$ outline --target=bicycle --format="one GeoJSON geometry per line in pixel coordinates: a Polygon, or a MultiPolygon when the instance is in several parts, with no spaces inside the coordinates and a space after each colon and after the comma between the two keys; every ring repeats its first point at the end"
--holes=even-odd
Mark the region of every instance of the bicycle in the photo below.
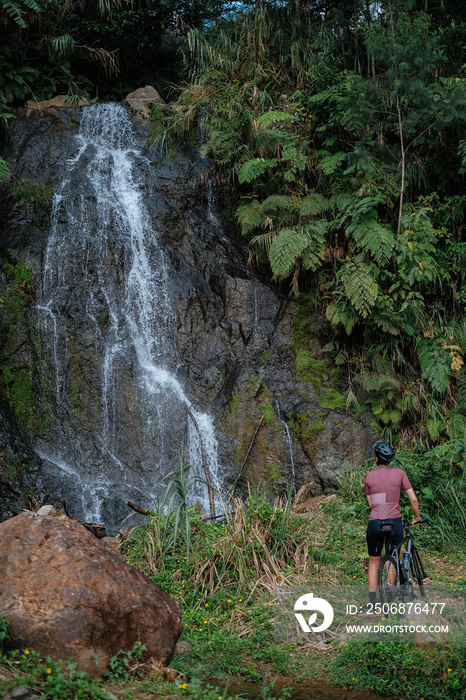
{"type": "MultiPolygon", "coordinates": [[[[419,553],[413,541],[410,522],[403,522],[404,538],[398,545],[391,547],[391,552],[387,554],[387,539],[392,537],[393,523],[383,523],[381,529],[385,536],[385,554],[381,561],[379,569],[379,592],[381,603],[393,601],[396,597],[400,597],[403,602],[406,596],[410,601],[417,597],[413,583],[417,583],[420,597],[426,598],[423,581],[426,577],[419,553]],[[401,553],[403,546],[405,551],[401,553]]],[[[416,525],[427,523],[434,529],[433,523],[426,517],[421,514],[421,519],[416,525]]]]}

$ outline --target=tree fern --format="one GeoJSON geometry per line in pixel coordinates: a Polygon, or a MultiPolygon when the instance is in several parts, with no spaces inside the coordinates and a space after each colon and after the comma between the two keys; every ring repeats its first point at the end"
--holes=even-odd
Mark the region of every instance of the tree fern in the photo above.
{"type": "Polygon", "coordinates": [[[354,310],[343,302],[342,304],[338,305],[334,303],[329,304],[326,310],[326,318],[334,327],[341,325],[343,326],[348,336],[351,334],[358,320],[358,318],[354,310]]]}
{"type": "Polygon", "coordinates": [[[27,21],[25,20],[25,16],[28,10],[35,12],[42,12],[43,8],[40,3],[35,0],[0,0],[0,10],[2,10],[14,21],[16,25],[22,29],[26,29],[28,25],[27,21]]]}
{"type": "Polygon", "coordinates": [[[309,237],[303,230],[287,229],[282,229],[274,238],[270,247],[269,254],[269,258],[273,274],[278,279],[284,279],[290,275],[294,267],[297,260],[309,244],[309,237]]]}
{"type": "Polygon", "coordinates": [[[296,197],[288,195],[271,195],[265,199],[262,203],[262,209],[265,214],[270,216],[274,214],[278,210],[286,210],[295,209],[298,204],[296,197]]]}
{"type": "Polygon", "coordinates": [[[348,260],[342,269],[339,271],[338,276],[342,283],[348,299],[354,307],[358,314],[365,318],[369,315],[371,309],[374,305],[378,295],[379,288],[377,283],[370,271],[370,267],[361,259],[356,258],[354,261],[348,260]]]}
{"type": "Polygon", "coordinates": [[[257,119],[256,124],[259,129],[267,129],[270,127],[280,123],[292,122],[296,121],[297,117],[295,115],[281,111],[273,111],[273,110],[263,114],[257,119]]]}
{"type": "Polygon", "coordinates": [[[420,339],[418,342],[418,351],[422,374],[436,392],[443,395],[448,389],[451,372],[450,357],[448,353],[443,350],[435,340],[427,339],[420,339]]]}
{"type": "Polygon", "coordinates": [[[261,204],[254,200],[252,203],[241,205],[237,208],[236,213],[237,218],[242,227],[242,231],[243,235],[246,235],[264,223],[265,218],[263,213],[261,204]]]}
{"type": "Polygon", "coordinates": [[[302,231],[307,236],[308,242],[307,246],[303,253],[303,269],[313,271],[320,267],[325,255],[325,236],[327,228],[327,223],[322,220],[315,220],[314,222],[303,227],[302,231]]]}
{"type": "Polygon", "coordinates": [[[377,212],[373,210],[363,218],[356,222],[349,225],[346,230],[346,234],[352,238],[359,249],[369,252],[375,261],[380,265],[385,265],[391,257],[395,242],[395,237],[392,229],[377,222],[377,212]]]}
{"type": "Polygon", "coordinates": [[[250,182],[255,180],[264,173],[267,169],[274,166],[279,162],[278,158],[271,159],[255,158],[244,163],[241,168],[238,177],[239,183],[250,182]]]}
{"type": "Polygon", "coordinates": [[[299,209],[301,216],[313,216],[325,213],[330,209],[330,202],[323,196],[316,193],[301,199],[299,205],[299,209]]]}

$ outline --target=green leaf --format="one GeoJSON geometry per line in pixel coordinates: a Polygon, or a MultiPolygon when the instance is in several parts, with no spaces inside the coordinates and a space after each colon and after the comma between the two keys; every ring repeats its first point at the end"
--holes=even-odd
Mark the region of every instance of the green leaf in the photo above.
{"type": "Polygon", "coordinates": [[[327,228],[326,222],[322,220],[315,220],[314,222],[303,227],[302,231],[308,237],[308,244],[303,254],[303,269],[313,271],[320,267],[325,255],[325,236],[327,228]]]}
{"type": "Polygon", "coordinates": [[[283,279],[290,275],[297,260],[309,244],[309,237],[302,230],[298,230],[285,228],[280,231],[273,240],[269,252],[269,259],[274,276],[278,279],[283,279]]]}
{"type": "Polygon", "coordinates": [[[322,214],[330,209],[330,202],[323,196],[319,194],[313,194],[301,200],[299,206],[300,215],[302,216],[322,214]]]}
{"type": "Polygon", "coordinates": [[[296,197],[292,196],[282,195],[271,195],[264,200],[261,204],[264,214],[268,215],[272,215],[278,210],[288,209],[292,209],[296,208],[297,204],[296,197]]]}
{"type": "Polygon", "coordinates": [[[429,382],[434,390],[440,394],[444,394],[448,389],[451,372],[451,362],[450,355],[441,349],[437,342],[429,339],[419,339],[418,346],[419,358],[423,377],[429,382]]]}
{"type": "Polygon", "coordinates": [[[265,172],[267,168],[275,166],[279,162],[278,158],[271,159],[255,158],[244,163],[241,168],[238,177],[239,183],[250,182],[256,179],[265,172]]]}
{"type": "Polygon", "coordinates": [[[264,223],[264,219],[265,219],[260,202],[255,201],[245,205],[241,205],[237,208],[236,215],[239,222],[242,226],[242,232],[244,236],[264,223]]]}
{"type": "Polygon", "coordinates": [[[343,284],[347,297],[356,310],[363,318],[367,317],[377,298],[379,290],[378,284],[370,272],[369,266],[362,259],[355,259],[355,261],[348,260],[338,274],[343,284]]]}
{"type": "Polygon", "coordinates": [[[10,171],[7,163],[0,156],[0,182],[3,182],[9,179],[10,175],[10,171]]]}
{"type": "Polygon", "coordinates": [[[352,237],[358,248],[369,252],[379,265],[385,265],[390,259],[394,247],[395,241],[394,233],[390,227],[380,224],[377,220],[377,211],[373,210],[358,221],[349,225],[346,230],[346,234],[352,237]]]}
{"type": "Polygon", "coordinates": [[[261,115],[257,120],[257,124],[258,128],[262,129],[266,129],[269,127],[278,123],[282,123],[296,121],[297,117],[295,115],[281,111],[270,111],[261,115]]]}

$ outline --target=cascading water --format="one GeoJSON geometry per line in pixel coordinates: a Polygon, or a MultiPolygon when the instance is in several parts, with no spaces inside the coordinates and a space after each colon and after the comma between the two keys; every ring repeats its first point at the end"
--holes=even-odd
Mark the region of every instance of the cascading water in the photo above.
{"type": "MultiPolygon", "coordinates": [[[[45,257],[42,292],[38,310],[44,347],[45,379],[49,376],[48,403],[51,412],[50,439],[37,440],[36,449],[49,473],[58,477],[68,497],[74,493],[73,509],[84,519],[105,522],[112,530],[127,509],[124,505],[129,498],[149,505],[156,493],[156,486],[167,473],[180,467],[181,446],[184,442],[184,466],[191,464],[196,474],[204,480],[206,468],[214,485],[218,485],[217,445],[212,419],[192,406],[176,376],[176,350],[175,315],[170,305],[168,265],[145,202],[144,178],[151,166],[138,149],[127,111],[119,104],[94,105],[83,110],[76,156],[70,160],[68,174],[54,200],[51,231],[45,257]],[[92,375],[86,368],[86,356],[96,369],[92,375]]],[[[191,477],[190,498],[207,508],[207,487],[191,477]]]]}
{"type": "Polygon", "coordinates": [[[289,451],[290,457],[290,463],[292,479],[292,486],[293,492],[296,496],[296,482],[295,467],[293,453],[293,449],[290,431],[287,423],[281,416],[280,408],[278,402],[276,402],[277,417],[284,427],[286,432],[289,451]]]}

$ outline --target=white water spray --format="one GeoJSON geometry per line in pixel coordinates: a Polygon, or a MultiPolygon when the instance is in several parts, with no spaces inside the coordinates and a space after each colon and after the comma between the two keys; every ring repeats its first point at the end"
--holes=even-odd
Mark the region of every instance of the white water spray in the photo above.
{"type": "MultiPolygon", "coordinates": [[[[93,105],[84,110],[78,137],[79,146],[76,156],[68,161],[68,174],[54,200],[51,231],[46,252],[41,301],[37,308],[45,338],[50,346],[48,355],[54,381],[55,406],[53,420],[55,435],[60,434],[60,421],[66,420],[67,428],[59,448],[38,440],[37,451],[49,465],[51,473],[59,472],[71,478],[82,493],[82,518],[105,519],[104,499],[117,493],[121,504],[134,493],[155,496],[155,486],[168,472],[178,469],[181,445],[171,446],[170,438],[179,434],[184,422],[185,455],[199,477],[204,480],[206,467],[214,485],[218,485],[217,443],[211,417],[195,409],[176,376],[176,348],[175,319],[168,293],[168,265],[145,203],[142,175],[149,166],[137,148],[128,114],[122,106],[115,104],[93,105]],[[100,374],[95,384],[95,419],[84,434],[69,398],[76,393],[76,369],[86,351],[90,357],[99,357],[100,374]],[[128,394],[127,403],[142,416],[141,436],[126,435],[129,423],[121,408],[122,394],[128,394]],[[141,445],[141,464],[128,464],[124,445],[132,439],[141,445]]],[[[193,504],[198,499],[204,508],[208,507],[207,490],[204,484],[191,480],[190,496],[193,504]]]]}

